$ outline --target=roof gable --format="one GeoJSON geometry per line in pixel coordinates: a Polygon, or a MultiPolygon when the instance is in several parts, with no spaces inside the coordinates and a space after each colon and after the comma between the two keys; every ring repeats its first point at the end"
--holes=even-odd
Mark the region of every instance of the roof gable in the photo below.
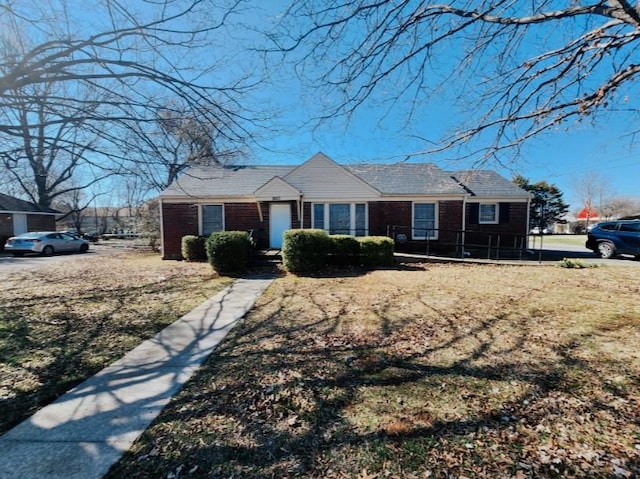
{"type": "Polygon", "coordinates": [[[313,199],[371,198],[381,197],[381,193],[367,182],[344,167],[338,164],[322,153],[318,153],[283,177],[288,183],[304,193],[306,197],[313,199]]]}
{"type": "Polygon", "coordinates": [[[278,176],[276,176],[263,185],[254,192],[254,195],[258,201],[267,201],[276,199],[279,200],[295,200],[300,199],[302,193],[297,189],[278,176]]]}

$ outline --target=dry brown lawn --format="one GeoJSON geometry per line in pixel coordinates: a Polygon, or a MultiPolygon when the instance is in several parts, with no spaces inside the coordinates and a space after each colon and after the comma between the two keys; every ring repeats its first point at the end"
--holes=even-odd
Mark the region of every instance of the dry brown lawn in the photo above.
{"type": "Polygon", "coordinates": [[[32,271],[12,274],[0,284],[0,433],[12,426],[89,376],[95,373],[205,300],[231,280],[216,276],[211,267],[206,263],[163,262],[157,254],[122,253],[111,256],[69,256],[61,263],[32,271]]]}
{"type": "Polygon", "coordinates": [[[109,477],[181,477],[439,478],[640,477],[640,269],[604,267],[580,270],[545,267],[427,265],[415,268],[354,273],[348,277],[280,278],[263,296],[248,317],[230,335],[200,371],[112,471],[109,477]]]}

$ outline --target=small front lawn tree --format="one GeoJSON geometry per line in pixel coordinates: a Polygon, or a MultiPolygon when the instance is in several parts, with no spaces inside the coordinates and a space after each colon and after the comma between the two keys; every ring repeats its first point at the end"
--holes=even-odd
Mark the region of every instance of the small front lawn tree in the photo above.
{"type": "Polygon", "coordinates": [[[563,194],[555,184],[551,184],[544,181],[539,181],[535,183],[530,183],[529,179],[521,175],[516,175],[512,181],[520,187],[532,194],[530,206],[530,227],[538,227],[541,231],[546,227],[554,223],[564,221],[564,217],[569,209],[569,205],[563,201],[563,194]]]}

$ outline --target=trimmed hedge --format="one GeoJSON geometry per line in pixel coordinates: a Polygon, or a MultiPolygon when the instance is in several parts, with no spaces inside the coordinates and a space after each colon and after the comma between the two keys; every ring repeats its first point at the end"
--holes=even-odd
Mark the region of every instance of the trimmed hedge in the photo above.
{"type": "Polygon", "coordinates": [[[329,249],[329,258],[331,263],[335,265],[354,265],[359,264],[360,243],[355,237],[348,235],[329,235],[330,244],[329,249]]]}
{"type": "Polygon", "coordinates": [[[327,256],[330,246],[330,241],[326,232],[321,229],[293,229],[285,231],[282,252],[283,264],[287,271],[305,273],[316,271],[326,265],[327,256]]]}
{"type": "Polygon", "coordinates": [[[328,235],[323,229],[293,229],[285,232],[282,253],[284,266],[289,272],[298,273],[309,273],[317,271],[323,267],[329,262],[338,266],[361,265],[369,267],[388,266],[395,264],[393,253],[394,244],[392,239],[384,236],[361,237],[357,238],[347,235],[328,235]]]}
{"type": "Polygon", "coordinates": [[[221,274],[232,273],[239,273],[245,271],[249,264],[251,249],[251,241],[248,233],[244,231],[224,231],[211,234],[206,241],[206,253],[209,262],[216,271],[221,274]]]}
{"type": "Polygon", "coordinates": [[[192,235],[187,235],[182,237],[181,246],[181,253],[183,258],[187,261],[207,261],[206,244],[206,238],[204,237],[192,235]]]}
{"type": "Polygon", "coordinates": [[[393,254],[394,244],[391,238],[384,236],[370,236],[357,238],[360,244],[360,255],[361,263],[365,266],[389,266],[394,264],[394,258],[393,254]]]}

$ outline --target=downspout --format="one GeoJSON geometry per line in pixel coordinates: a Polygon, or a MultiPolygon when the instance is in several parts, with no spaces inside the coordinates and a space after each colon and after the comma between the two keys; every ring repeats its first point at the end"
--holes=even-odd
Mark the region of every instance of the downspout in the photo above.
{"type": "Polygon", "coordinates": [[[462,252],[461,254],[463,259],[465,256],[465,252],[464,250],[466,242],[466,217],[467,199],[469,196],[468,194],[464,194],[462,201],[462,224],[461,222],[462,236],[461,240],[462,246],[462,252]]]}
{"type": "MultiPolygon", "coordinates": [[[[159,213],[160,217],[161,249],[161,258],[165,260],[165,250],[164,229],[164,223],[163,219],[164,215],[163,206],[163,202],[162,198],[159,198],[159,213]]],[[[96,215],[97,217],[97,212],[96,215]]]]}

